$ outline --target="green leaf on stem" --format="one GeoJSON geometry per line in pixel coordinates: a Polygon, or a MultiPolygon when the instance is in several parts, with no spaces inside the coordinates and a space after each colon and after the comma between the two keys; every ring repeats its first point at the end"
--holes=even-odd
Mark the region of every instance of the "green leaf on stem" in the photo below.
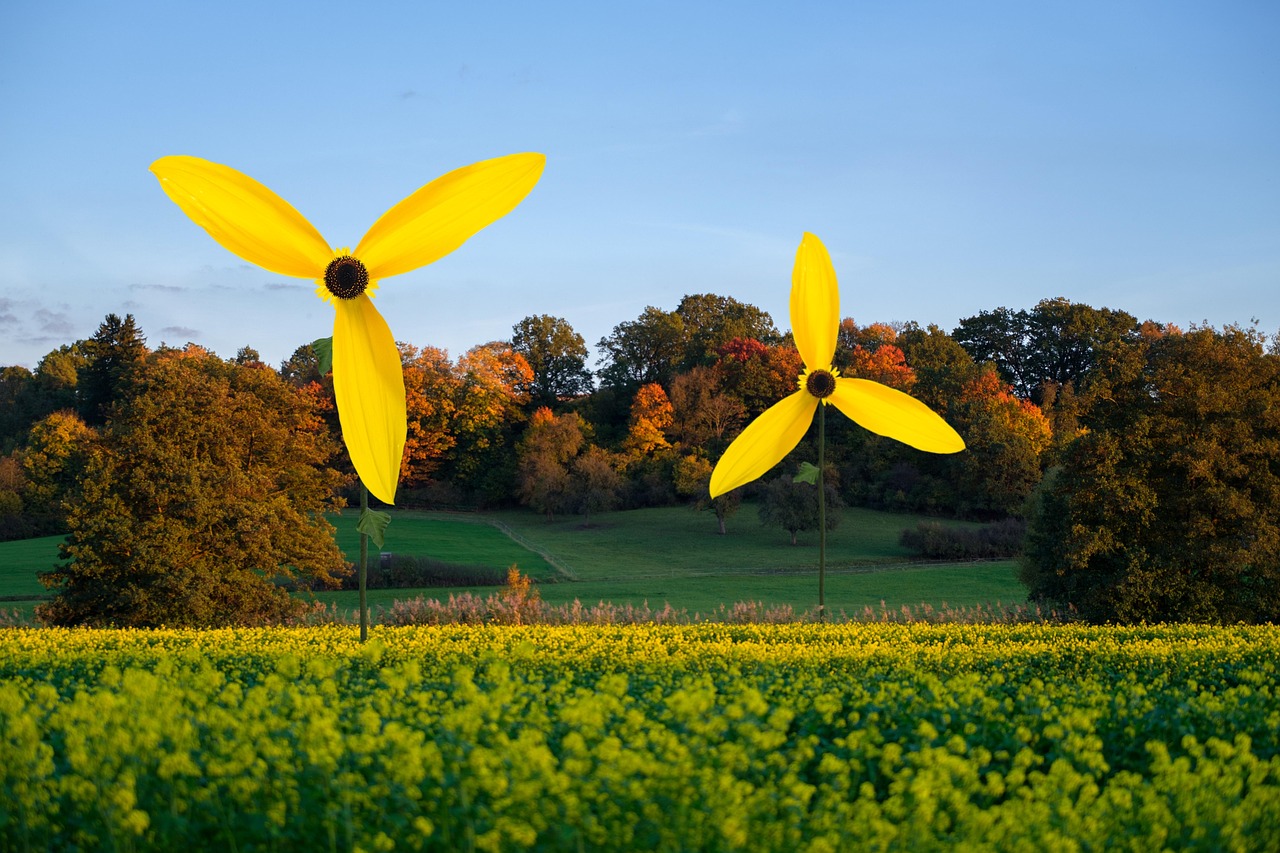
{"type": "Polygon", "coordinates": [[[366,509],[362,509],[356,528],[359,532],[368,535],[380,549],[384,544],[384,533],[391,520],[390,513],[366,509]]]}
{"type": "Polygon", "coordinates": [[[809,462],[805,461],[800,464],[799,471],[793,479],[793,482],[801,482],[816,485],[819,470],[816,466],[809,462]]]}
{"type": "Polygon", "coordinates": [[[332,365],[332,337],[328,337],[318,339],[312,342],[311,346],[318,359],[318,369],[321,376],[323,376],[330,372],[332,365]]]}

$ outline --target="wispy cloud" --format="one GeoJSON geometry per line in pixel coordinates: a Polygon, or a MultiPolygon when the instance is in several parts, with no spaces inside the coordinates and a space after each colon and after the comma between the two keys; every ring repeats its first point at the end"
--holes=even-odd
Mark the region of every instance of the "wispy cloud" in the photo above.
{"type": "Polygon", "coordinates": [[[67,314],[60,311],[51,311],[47,309],[41,308],[35,311],[33,318],[40,327],[41,332],[50,335],[71,335],[75,329],[67,314]]]}
{"type": "Polygon", "coordinates": [[[129,286],[129,290],[146,290],[170,293],[180,293],[187,292],[188,288],[182,286],[161,284],[146,284],[136,283],[129,286]]]}
{"type": "Polygon", "coordinates": [[[160,335],[171,335],[179,337],[192,338],[196,337],[200,335],[200,330],[182,326],[167,326],[160,330],[160,335]]]}

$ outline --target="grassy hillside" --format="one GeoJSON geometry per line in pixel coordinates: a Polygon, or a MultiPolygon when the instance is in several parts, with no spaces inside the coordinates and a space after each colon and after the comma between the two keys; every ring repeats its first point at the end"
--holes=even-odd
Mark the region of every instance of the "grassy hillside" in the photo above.
{"type": "MultiPolygon", "coordinates": [[[[541,561],[517,561],[521,570],[539,579],[542,599],[554,604],[573,602],[648,603],[656,608],[669,601],[675,607],[704,614],[737,601],[757,601],[804,610],[817,604],[817,534],[802,536],[799,545],[791,547],[787,533],[758,524],[754,507],[747,506],[729,521],[726,536],[717,534],[714,516],[677,507],[600,514],[589,527],[577,516],[546,521],[541,515],[515,509],[489,515],[522,541],[548,556],[576,582],[546,583],[557,575],[540,576],[541,561]]],[[[1016,603],[1026,599],[1011,562],[922,566],[909,562],[909,553],[897,543],[902,530],[918,523],[920,517],[845,508],[840,526],[828,536],[827,606],[833,611],[860,612],[865,606],[899,608],[903,605],[966,606],[989,602],[1016,603]]],[[[395,598],[413,597],[402,591],[371,591],[372,606],[389,606],[395,598]]],[[[345,608],[355,608],[355,593],[321,593],[319,597],[345,608]]],[[[436,589],[423,592],[429,597],[446,598],[451,590],[436,589]]],[[[387,549],[402,548],[391,529],[387,549]]],[[[480,595],[493,590],[471,588],[480,595]]]]}
{"type": "MultiPolygon", "coordinates": [[[[603,602],[665,604],[703,614],[738,601],[759,601],[769,605],[789,605],[801,612],[817,603],[817,534],[802,535],[799,546],[791,546],[786,532],[758,524],[754,507],[746,506],[729,521],[727,535],[718,535],[714,516],[681,508],[663,508],[601,514],[587,527],[579,516],[552,520],[518,509],[485,515],[396,511],[383,550],[456,563],[504,568],[514,564],[538,581],[542,599],[554,604],[579,600],[587,605],[603,602]]],[[[919,522],[919,517],[845,508],[840,526],[828,536],[827,606],[833,611],[860,612],[865,606],[968,606],[989,602],[1015,603],[1024,600],[1025,592],[1015,579],[1012,562],[930,565],[913,564],[897,540],[902,530],[919,522]]],[[[56,564],[59,536],[0,544],[0,598],[46,594],[35,575],[56,564]]],[[[354,510],[334,519],[339,545],[351,560],[359,553],[354,510]]],[[[408,590],[371,590],[370,602],[376,608],[419,593],[408,590]]],[[[355,592],[317,593],[319,599],[349,610],[356,608],[355,592]]],[[[32,601],[0,601],[0,608],[30,613],[32,601]]],[[[432,588],[420,593],[438,599],[463,589],[432,588]]],[[[482,596],[494,588],[470,588],[482,596]]]]}

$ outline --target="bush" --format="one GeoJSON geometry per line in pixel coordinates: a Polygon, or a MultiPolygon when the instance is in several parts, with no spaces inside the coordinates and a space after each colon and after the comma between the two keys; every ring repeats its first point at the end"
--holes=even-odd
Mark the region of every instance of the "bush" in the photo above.
{"type": "MultiPolygon", "coordinates": [[[[425,557],[391,554],[385,561],[379,556],[372,557],[368,564],[367,587],[373,589],[403,589],[427,587],[483,586],[502,586],[506,581],[506,570],[486,566],[456,564],[425,557]]],[[[359,586],[356,572],[343,579],[342,589],[355,589],[359,586]]]]}
{"type": "Polygon", "coordinates": [[[1026,530],[1025,522],[1015,519],[1007,519],[975,528],[966,528],[945,526],[937,522],[920,522],[915,529],[903,530],[900,540],[901,544],[919,556],[930,559],[959,560],[994,559],[1006,559],[1015,557],[1021,552],[1026,530]]]}
{"type": "Polygon", "coordinates": [[[66,533],[68,528],[58,515],[47,513],[0,513],[0,542],[34,538],[66,533]]]}

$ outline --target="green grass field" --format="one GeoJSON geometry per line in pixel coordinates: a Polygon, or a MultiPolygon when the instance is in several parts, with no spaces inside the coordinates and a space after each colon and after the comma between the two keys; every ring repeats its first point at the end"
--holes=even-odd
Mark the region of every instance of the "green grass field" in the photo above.
{"type": "MultiPolygon", "coordinates": [[[[58,565],[58,544],[64,539],[60,535],[0,543],[0,597],[7,599],[30,596],[45,596],[49,592],[39,581],[37,575],[58,565]]],[[[7,606],[9,602],[0,600],[0,607],[7,606]]]]}
{"type": "MultiPolygon", "coordinates": [[[[523,572],[539,580],[541,598],[555,605],[579,600],[587,606],[603,601],[661,606],[666,602],[693,613],[707,613],[739,601],[759,601],[769,605],[789,605],[801,611],[817,604],[817,533],[802,536],[799,545],[791,547],[787,533],[758,524],[754,506],[745,506],[728,524],[726,535],[718,535],[714,516],[680,507],[606,513],[595,517],[589,527],[577,516],[548,520],[529,511],[509,510],[483,516],[505,525],[519,539],[552,558],[562,573],[530,550],[514,561],[523,572]],[[548,583],[567,574],[578,579],[573,582],[548,583]]],[[[918,523],[919,517],[845,508],[840,526],[828,536],[827,607],[833,611],[859,612],[865,607],[897,609],[904,605],[963,606],[999,602],[1010,604],[1025,600],[1025,591],[1015,579],[1013,562],[919,565],[898,542],[902,530],[918,523]]],[[[412,553],[408,540],[417,521],[451,521],[457,527],[481,519],[406,512],[389,527],[386,549],[412,553]]],[[[415,595],[402,590],[371,590],[371,607],[389,607],[393,600],[415,595]]],[[[355,592],[319,593],[317,597],[345,609],[356,608],[355,592]]],[[[442,599],[458,589],[430,589],[421,594],[442,599]]],[[[493,588],[467,588],[480,595],[491,593],[493,588]]]]}
{"type": "MultiPolygon", "coordinates": [[[[529,511],[511,510],[484,515],[396,511],[382,550],[457,563],[505,568],[513,564],[538,581],[541,598],[554,605],[578,600],[589,606],[602,601],[674,607],[704,614],[743,600],[790,606],[801,612],[817,604],[817,533],[803,535],[798,546],[791,546],[786,532],[758,524],[754,506],[747,505],[728,522],[726,535],[718,535],[714,516],[677,507],[606,513],[594,517],[590,526],[575,516],[549,521],[529,511]]],[[[828,535],[827,607],[833,612],[860,613],[864,607],[969,606],[987,603],[1017,604],[1026,598],[1011,561],[923,565],[911,562],[909,553],[897,543],[902,530],[921,520],[915,516],[845,508],[840,526],[828,535]]],[[[46,594],[35,575],[55,565],[60,536],[0,544],[0,598],[0,607],[29,617],[35,602],[11,599],[46,594]]],[[[370,590],[371,607],[389,607],[393,601],[420,595],[442,599],[463,589],[487,596],[496,588],[467,588],[370,590]]],[[[339,545],[351,560],[359,553],[354,510],[334,519],[339,545]]],[[[356,608],[355,591],[316,593],[316,598],[346,611],[356,608]]]]}

